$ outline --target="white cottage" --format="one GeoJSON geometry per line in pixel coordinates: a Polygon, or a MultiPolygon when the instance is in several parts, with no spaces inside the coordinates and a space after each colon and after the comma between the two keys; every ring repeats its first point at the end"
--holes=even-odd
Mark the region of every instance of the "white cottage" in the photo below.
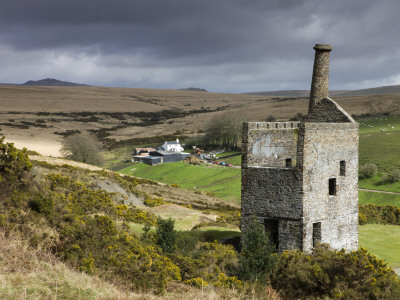
{"type": "Polygon", "coordinates": [[[166,151],[177,152],[181,152],[185,149],[180,145],[179,139],[176,139],[176,141],[167,141],[161,146],[162,150],[166,151]]]}

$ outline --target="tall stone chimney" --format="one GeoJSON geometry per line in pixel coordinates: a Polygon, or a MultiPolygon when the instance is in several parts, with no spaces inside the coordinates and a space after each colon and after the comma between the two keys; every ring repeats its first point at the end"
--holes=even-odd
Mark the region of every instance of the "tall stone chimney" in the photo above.
{"type": "Polygon", "coordinates": [[[309,106],[308,114],[312,112],[316,104],[321,100],[329,96],[329,56],[333,46],[326,44],[316,44],[314,48],[315,54],[313,72],[311,87],[309,106]]]}

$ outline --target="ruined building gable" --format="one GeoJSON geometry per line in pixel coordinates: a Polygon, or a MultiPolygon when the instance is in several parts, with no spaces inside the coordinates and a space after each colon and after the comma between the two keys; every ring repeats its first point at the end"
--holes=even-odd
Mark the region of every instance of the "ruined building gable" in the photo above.
{"type": "Polygon", "coordinates": [[[355,122],[353,118],[346,112],[333,100],[329,98],[324,98],[318,102],[315,106],[313,110],[306,116],[305,120],[308,122],[333,122],[337,123],[348,122],[355,122]]]}

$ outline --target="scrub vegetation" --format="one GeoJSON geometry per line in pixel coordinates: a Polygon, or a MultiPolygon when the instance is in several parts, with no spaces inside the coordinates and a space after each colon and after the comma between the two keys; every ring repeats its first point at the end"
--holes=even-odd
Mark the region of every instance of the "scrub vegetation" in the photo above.
{"type": "MultiPolygon", "coordinates": [[[[4,168],[0,169],[0,175],[5,183],[0,206],[0,237],[8,243],[1,243],[0,250],[9,256],[1,256],[0,265],[5,275],[1,278],[0,295],[10,298],[18,298],[23,292],[26,298],[36,297],[42,290],[46,290],[42,295],[67,299],[111,299],[117,295],[122,298],[135,298],[137,294],[147,298],[161,296],[165,298],[208,298],[211,294],[215,298],[241,299],[245,298],[264,299],[289,298],[297,292],[306,297],[328,297],[335,296],[327,286],[337,287],[343,297],[366,298],[387,296],[398,297],[399,283],[393,271],[382,261],[362,249],[348,254],[327,249],[318,252],[311,258],[295,259],[300,254],[290,251],[282,255],[272,254],[273,249],[259,224],[248,228],[244,234],[256,242],[255,247],[261,246],[267,250],[260,252],[243,246],[241,252],[236,252],[233,246],[221,244],[216,241],[202,241],[206,227],[217,226],[223,228],[235,227],[240,216],[235,208],[226,204],[203,204],[202,213],[216,216],[213,221],[207,220],[198,230],[184,231],[175,228],[175,220],[161,218],[153,213],[154,209],[168,207],[172,204],[162,204],[151,208],[144,205],[145,199],[170,197],[168,192],[182,189],[177,186],[160,186],[155,182],[102,171],[89,171],[66,165],[56,166],[41,162],[31,162],[26,153],[2,142],[4,168]],[[305,283],[324,280],[334,273],[339,262],[347,268],[348,272],[335,279],[331,285],[309,285],[300,291],[297,286],[281,284],[281,278],[290,278],[286,271],[290,269],[306,271],[294,273],[305,283]],[[16,249],[26,249],[20,252],[30,256],[30,264],[24,267],[22,258],[16,249]],[[19,272],[32,274],[29,281],[17,279],[19,272]],[[13,261],[14,268],[9,268],[10,264],[6,257],[20,258],[21,264],[13,261]],[[154,187],[151,194],[141,189],[141,185],[154,187]],[[140,225],[143,231],[139,234],[130,229],[140,225]],[[71,279],[69,274],[78,274],[79,282],[71,279]],[[355,274],[363,274],[362,280],[356,280],[360,276],[355,274]],[[253,264],[263,268],[255,270],[253,264]],[[86,288],[92,281],[97,283],[86,288]]],[[[180,205],[192,210],[191,205],[201,206],[195,201],[180,205]]],[[[293,282],[299,282],[299,278],[293,278],[293,282]]]]}

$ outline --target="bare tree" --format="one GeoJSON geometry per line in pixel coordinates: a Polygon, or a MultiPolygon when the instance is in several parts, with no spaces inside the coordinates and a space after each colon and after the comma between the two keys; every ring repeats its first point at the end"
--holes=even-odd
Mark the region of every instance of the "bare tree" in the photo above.
{"type": "Polygon", "coordinates": [[[73,134],[65,138],[63,144],[61,151],[65,158],[76,161],[96,165],[102,165],[103,159],[100,153],[100,143],[96,139],[96,138],[90,135],[80,134],[73,134]]]}
{"type": "Polygon", "coordinates": [[[220,115],[213,117],[210,121],[206,129],[206,134],[205,139],[206,143],[213,145],[217,145],[230,148],[237,148],[241,139],[242,131],[242,124],[247,119],[247,115],[236,111],[234,112],[226,112],[220,115]]]}

